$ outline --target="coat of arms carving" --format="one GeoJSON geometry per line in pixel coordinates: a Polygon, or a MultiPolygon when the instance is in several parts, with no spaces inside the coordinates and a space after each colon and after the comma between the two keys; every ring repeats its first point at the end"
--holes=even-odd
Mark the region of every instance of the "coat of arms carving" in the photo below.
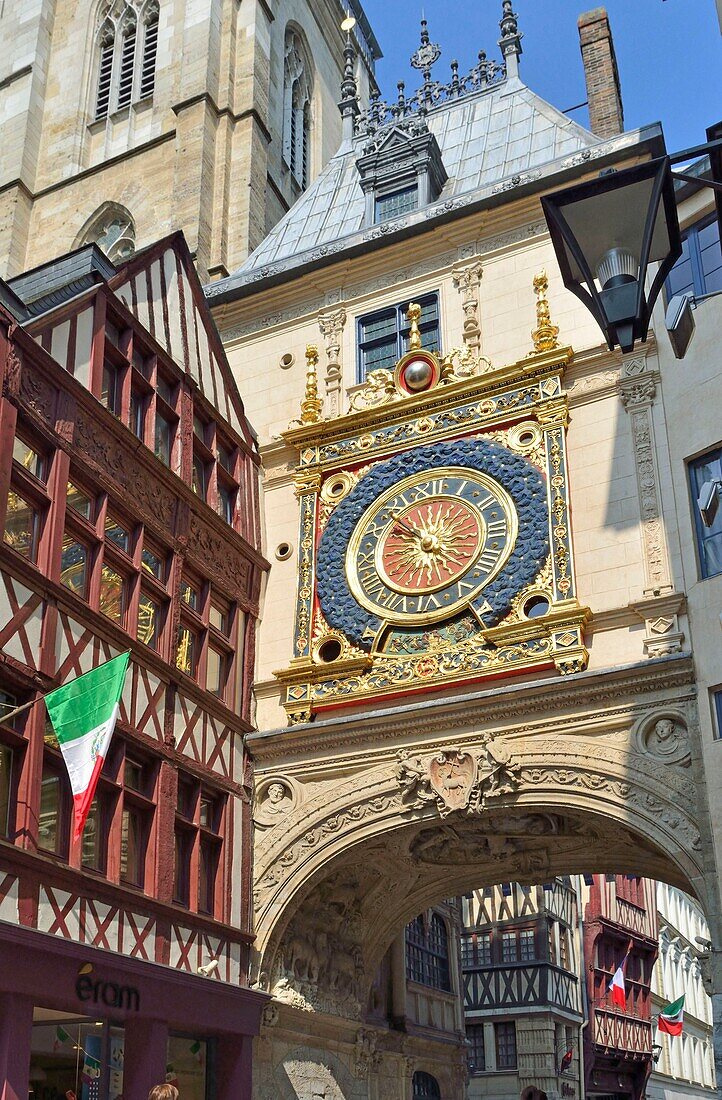
{"type": "Polygon", "coordinates": [[[477,762],[471,754],[458,749],[440,751],[431,761],[429,767],[430,785],[448,812],[464,809],[468,806],[471,793],[477,774],[477,762]]]}

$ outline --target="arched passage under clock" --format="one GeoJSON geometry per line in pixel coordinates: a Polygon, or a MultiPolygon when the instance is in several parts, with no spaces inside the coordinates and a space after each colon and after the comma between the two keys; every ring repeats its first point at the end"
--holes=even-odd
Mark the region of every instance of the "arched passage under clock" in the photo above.
{"type": "MultiPolygon", "coordinates": [[[[317,1013],[319,1022],[334,1018],[350,1044],[364,1043],[370,990],[381,963],[400,929],[432,904],[498,882],[541,883],[563,874],[636,874],[675,885],[698,899],[706,914],[714,944],[722,944],[718,882],[709,845],[703,777],[700,772],[695,706],[683,660],[649,665],[643,678],[637,670],[526,684],[523,703],[511,688],[399,707],[370,715],[337,717],[250,738],[256,761],[256,983],[273,995],[284,1015],[317,1013]]],[[[355,1087],[327,1094],[345,1099],[372,1095],[355,1087]]],[[[259,1096],[272,1071],[259,1063],[259,1096]]],[[[722,992],[722,975],[714,974],[715,990],[722,992]]],[[[715,993],[715,1016],[720,1016],[720,994],[715,993]]]]}

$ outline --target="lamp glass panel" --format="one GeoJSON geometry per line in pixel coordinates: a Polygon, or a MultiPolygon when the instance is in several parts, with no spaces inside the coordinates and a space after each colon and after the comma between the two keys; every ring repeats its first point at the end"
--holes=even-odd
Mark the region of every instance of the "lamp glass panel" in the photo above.
{"type": "MultiPolygon", "coordinates": [[[[620,248],[630,252],[639,260],[641,253],[648,212],[654,185],[654,176],[625,182],[620,180],[618,185],[605,191],[596,190],[574,202],[560,204],[561,211],[576,239],[591,271],[594,275],[601,260],[611,248],[620,248]]],[[[656,216],[649,261],[662,260],[671,250],[670,237],[665,217],[664,204],[660,201],[656,216]]],[[[574,279],[586,283],[586,277],[565,245],[568,260],[574,279]]]]}

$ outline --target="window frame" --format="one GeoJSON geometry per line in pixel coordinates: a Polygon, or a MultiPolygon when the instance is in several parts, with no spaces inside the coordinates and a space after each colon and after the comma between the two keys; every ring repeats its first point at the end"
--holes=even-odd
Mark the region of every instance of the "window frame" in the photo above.
{"type": "Polygon", "coordinates": [[[453,994],[451,975],[449,937],[448,928],[444,919],[440,914],[434,912],[430,914],[422,914],[407,924],[405,931],[405,954],[407,979],[441,993],[453,994]],[[438,939],[431,933],[433,928],[443,928],[443,936],[438,939]],[[443,940],[444,951],[437,945],[443,940]]]}
{"type": "Polygon", "coordinates": [[[674,266],[665,281],[665,302],[669,302],[673,296],[688,293],[700,297],[711,292],[706,289],[706,276],[702,261],[702,250],[700,246],[700,234],[711,225],[717,225],[717,215],[713,212],[703,216],[695,222],[691,223],[681,234],[683,245],[687,242],[692,280],[691,285],[681,289],[673,290],[671,282],[671,277],[674,271],[674,266]]]}
{"type": "Polygon", "coordinates": [[[190,773],[179,771],[174,828],[174,863],[173,902],[187,909],[215,919],[223,919],[223,878],[228,798],[227,793],[214,788],[190,773]],[[212,879],[206,882],[207,893],[204,898],[201,882],[204,853],[210,853],[212,864],[212,879]],[[205,802],[212,807],[212,822],[202,821],[202,808],[205,802]],[[183,866],[179,876],[178,842],[183,845],[183,866]]]}
{"type": "Polygon", "coordinates": [[[374,225],[414,212],[419,209],[419,194],[418,181],[384,192],[377,192],[374,196],[374,225]],[[413,196],[413,203],[407,203],[401,202],[387,214],[380,209],[383,204],[388,203],[395,199],[402,199],[406,196],[413,196]]]}
{"type": "Polygon", "coordinates": [[[477,1074],[486,1072],[485,1033],[484,1023],[477,1020],[467,1021],[465,1027],[466,1037],[469,1048],[468,1061],[470,1073],[477,1074]],[[481,1057],[477,1057],[480,1051],[481,1057]]]}
{"type": "Polygon", "coordinates": [[[518,1068],[518,1053],[515,1021],[494,1021],[494,1041],[496,1065],[496,1071],[516,1071],[518,1068]],[[513,1035],[513,1043],[509,1044],[509,1049],[513,1049],[513,1062],[502,1059],[501,1052],[503,1044],[500,1041],[501,1028],[510,1029],[504,1034],[509,1035],[513,1035]]]}
{"type": "MultiPolygon", "coordinates": [[[[697,560],[699,581],[722,575],[722,568],[713,572],[709,571],[706,562],[706,557],[704,553],[704,545],[707,540],[714,538],[722,538],[722,532],[704,533],[710,530],[703,523],[697,504],[699,493],[701,486],[697,486],[696,470],[701,466],[716,461],[718,465],[720,478],[722,479],[722,443],[696,456],[686,460],[687,478],[691,498],[690,503],[692,512],[695,540],[695,549],[697,560]]],[[[717,515],[722,518],[722,507],[717,515]]]]}
{"type": "MultiPolygon", "coordinates": [[[[427,333],[436,332],[436,343],[429,343],[428,347],[440,351],[442,331],[441,326],[441,296],[439,290],[433,290],[415,297],[411,297],[400,303],[391,304],[367,314],[360,315],[356,318],[357,384],[363,384],[371,370],[380,369],[376,364],[368,365],[364,358],[367,352],[386,343],[391,344],[393,338],[391,334],[385,337],[374,337],[364,340],[364,326],[381,319],[386,314],[394,313],[396,346],[394,353],[393,365],[409,350],[406,346],[410,324],[406,316],[410,302],[415,301],[421,306],[422,313],[419,325],[423,345],[423,338],[427,333]],[[436,317],[434,321],[423,320],[423,309],[433,304],[436,309],[436,317]]],[[[391,366],[382,369],[392,369],[391,366]]]]}

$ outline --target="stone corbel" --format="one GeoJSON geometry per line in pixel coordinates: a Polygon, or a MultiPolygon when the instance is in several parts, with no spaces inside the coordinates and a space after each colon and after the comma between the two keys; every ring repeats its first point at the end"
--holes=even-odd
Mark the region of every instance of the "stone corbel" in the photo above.
{"type": "Polygon", "coordinates": [[[644,622],[646,632],[643,641],[644,652],[647,657],[654,658],[681,652],[684,635],[679,626],[679,616],[687,609],[684,594],[673,593],[665,596],[654,597],[646,600],[630,603],[629,607],[644,622]]]}
{"type": "Polygon", "coordinates": [[[328,416],[333,417],[339,416],[341,412],[340,406],[342,382],[342,368],[341,353],[342,335],[347,316],[344,308],[340,308],[330,313],[321,314],[318,319],[319,329],[324,341],[327,359],[325,375],[325,385],[328,416]]]}
{"type": "Polygon", "coordinates": [[[660,485],[652,410],[659,379],[658,372],[650,368],[646,350],[624,356],[620,378],[617,384],[618,393],[630,420],[637,478],[642,535],[645,576],[645,596],[657,596],[669,594],[672,589],[669,556],[662,515],[660,485]]]}
{"type": "Polygon", "coordinates": [[[463,331],[463,339],[466,346],[473,350],[479,350],[481,343],[481,330],[478,317],[479,302],[478,291],[483,270],[481,262],[477,261],[452,269],[452,279],[454,287],[458,290],[462,297],[462,307],[464,312],[463,331]]]}

